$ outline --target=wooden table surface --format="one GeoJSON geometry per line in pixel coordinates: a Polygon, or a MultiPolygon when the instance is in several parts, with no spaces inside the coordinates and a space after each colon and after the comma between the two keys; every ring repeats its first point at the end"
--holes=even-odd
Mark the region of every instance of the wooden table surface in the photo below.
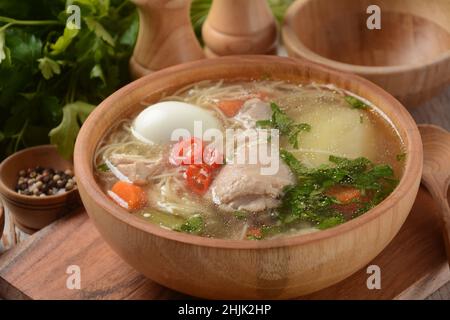
{"type": "MultiPolygon", "coordinates": [[[[441,126],[450,132],[450,86],[440,94],[422,106],[412,110],[410,110],[414,118],[418,124],[423,123],[429,123],[441,126]]],[[[4,234],[0,242],[0,254],[11,247],[27,238],[27,235],[16,228],[8,213],[6,215],[4,234]]],[[[445,300],[450,300],[450,283],[446,284],[426,299],[445,300]]]]}
{"type": "MultiPolygon", "coordinates": [[[[439,95],[434,98],[421,107],[411,110],[413,116],[417,123],[429,123],[437,125],[442,127],[449,131],[450,131],[450,87],[445,90],[439,95]]],[[[433,300],[450,300],[450,283],[449,283],[440,289],[427,298],[433,300]]]]}

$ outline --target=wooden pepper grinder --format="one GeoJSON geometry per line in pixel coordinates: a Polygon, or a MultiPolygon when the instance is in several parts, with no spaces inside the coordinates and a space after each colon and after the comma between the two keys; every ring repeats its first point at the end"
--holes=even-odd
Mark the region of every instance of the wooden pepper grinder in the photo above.
{"type": "Polygon", "coordinates": [[[203,39],[205,43],[205,53],[209,57],[238,54],[275,54],[277,42],[277,25],[274,17],[266,0],[213,0],[209,14],[203,26],[202,31],[203,39]]]}
{"type": "Polygon", "coordinates": [[[138,78],[150,73],[164,68],[170,66],[189,61],[205,58],[205,56],[200,45],[195,36],[190,20],[190,7],[192,0],[131,0],[137,5],[139,14],[140,26],[136,45],[132,56],[130,60],[130,70],[133,78],[138,78]]]}

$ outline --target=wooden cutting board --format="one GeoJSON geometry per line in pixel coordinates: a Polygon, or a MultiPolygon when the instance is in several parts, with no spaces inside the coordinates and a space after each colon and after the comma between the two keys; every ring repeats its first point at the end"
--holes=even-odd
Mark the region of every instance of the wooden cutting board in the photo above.
{"type": "MultiPolygon", "coordinates": [[[[147,279],[129,266],[116,255],[102,239],[85,212],[80,210],[58,221],[37,233],[0,257],[0,296],[9,299],[178,299],[188,297],[157,284],[147,279]],[[72,265],[80,266],[81,273],[81,289],[68,290],[66,283],[68,277],[67,268],[72,265]]],[[[445,253],[435,206],[430,196],[425,189],[421,188],[412,211],[400,232],[383,252],[370,263],[378,265],[381,269],[381,290],[368,290],[366,284],[368,275],[365,268],[336,285],[302,298],[303,299],[423,299],[435,291],[450,280],[450,273],[446,260],[445,253]]]]}

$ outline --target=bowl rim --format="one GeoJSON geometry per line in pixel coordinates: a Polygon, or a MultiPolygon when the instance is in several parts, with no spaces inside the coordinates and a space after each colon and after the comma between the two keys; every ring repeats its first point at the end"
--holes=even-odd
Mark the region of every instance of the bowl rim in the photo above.
{"type": "Polygon", "coordinates": [[[0,240],[2,237],[4,232],[5,220],[5,212],[3,204],[0,198],[0,240]]]}
{"type": "Polygon", "coordinates": [[[316,241],[327,239],[362,226],[372,220],[377,218],[394,206],[416,183],[422,172],[422,144],[420,135],[416,124],[409,112],[391,95],[375,84],[357,75],[343,72],[314,62],[291,58],[274,56],[252,55],[232,56],[190,62],[167,68],[147,75],[121,88],[106,99],[92,112],[83,125],[79,133],[75,146],[74,159],[76,176],[84,176],[77,183],[82,192],[87,195],[92,201],[109,215],[129,226],[157,237],[186,244],[204,247],[245,250],[269,249],[301,245],[316,241]],[[107,111],[111,104],[130,94],[133,90],[155,80],[167,78],[176,74],[198,68],[204,70],[216,66],[240,65],[246,63],[273,64],[277,63],[289,65],[298,68],[305,67],[348,81],[352,81],[370,92],[375,93],[384,103],[391,106],[390,110],[394,113],[397,119],[402,119],[402,129],[406,138],[405,145],[405,150],[408,154],[404,169],[404,173],[396,189],[378,205],[362,215],[338,226],[317,232],[281,238],[256,241],[209,238],[168,230],[143,220],[131,214],[121,207],[115,204],[101,189],[94,176],[93,167],[93,155],[87,155],[84,145],[92,140],[89,132],[96,129],[97,124],[107,111]]]}
{"type": "Polygon", "coordinates": [[[299,38],[293,30],[292,25],[293,21],[296,19],[296,15],[300,9],[312,0],[297,0],[288,8],[281,28],[282,39],[285,46],[299,56],[317,63],[324,64],[339,70],[355,73],[374,76],[379,75],[390,75],[407,71],[414,71],[440,64],[444,61],[450,60],[450,50],[446,52],[441,53],[435,57],[423,63],[417,63],[398,65],[370,66],[347,63],[325,57],[308,48],[299,38]]]}
{"type": "Polygon", "coordinates": [[[51,203],[60,202],[57,200],[64,200],[68,196],[73,193],[78,192],[78,187],[76,186],[71,190],[60,194],[42,197],[36,197],[24,195],[18,193],[13,189],[5,184],[1,177],[1,173],[4,168],[6,163],[14,160],[18,157],[23,156],[23,155],[36,150],[56,150],[56,145],[47,144],[26,148],[14,153],[5,159],[0,163],[0,194],[7,200],[20,203],[28,203],[31,205],[38,205],[42,203],[47,206],[51,203]]]}

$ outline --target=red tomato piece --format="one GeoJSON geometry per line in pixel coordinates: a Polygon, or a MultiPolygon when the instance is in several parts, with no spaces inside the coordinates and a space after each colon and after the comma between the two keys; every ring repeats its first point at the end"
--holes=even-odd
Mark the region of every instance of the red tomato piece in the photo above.
{"type": "Polygon", "coordinates": [[[186,178],[187,184],[191,190],[198,194],[204,194],[208,189],[211,183],[212,179],[212,173],[210,167],[207,165],[204,164],[200,165],[189,165],[186,171],[186,178]]]}

